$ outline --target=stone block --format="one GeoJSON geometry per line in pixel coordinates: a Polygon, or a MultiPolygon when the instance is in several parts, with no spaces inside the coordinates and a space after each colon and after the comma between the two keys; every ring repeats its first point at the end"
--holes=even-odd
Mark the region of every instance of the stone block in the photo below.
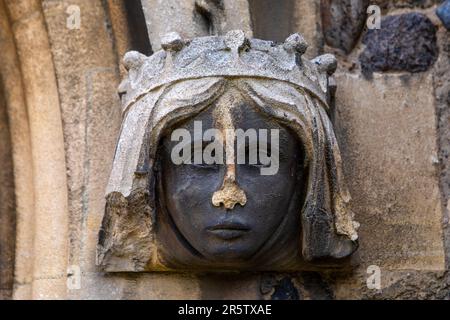
{"type": "Polygon", "coordinates": [[[412,75],[376,74],[371,82],[358,75],[344,74],[337,75],[338,90],[336,108],[336,124],[339,141],[343,156],[344,172],[352,197],[352,209],[361,225],[359,231],[360,235],[359,262],[364,270],[370,265],[377,265],[383,270],[389,269],[437,270],[445,270],[445,257],[442,234],[442,223],[443,217],[439,184],[439,176],[436,115],[432,75],[428,73],[412,75]]]}
{"type": "Polygon", "coordinates": [[[374,71],[397,71],[420,72],[428,70],[438,58],[438,51],[436,33],[436,28],[427,16],[415,12],[400,15],[389,16],[383,19],[381,25],[381,29],[369,30],[365,35],[362,42],[367,46],[359,58],[363,72],[369,75],[374,71]]]}

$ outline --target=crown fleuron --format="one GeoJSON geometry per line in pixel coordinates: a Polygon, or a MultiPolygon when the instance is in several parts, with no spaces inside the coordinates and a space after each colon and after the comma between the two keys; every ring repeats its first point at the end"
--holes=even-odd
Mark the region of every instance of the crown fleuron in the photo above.
{"type": "Polygon", "coordinates": [[[119,87],[119,91],[122,95],[124,112],[141,97],[147,93],[164,85],[181,80],[205,77],[255,77],[273,79],[289,82],[306,90],[326,104],[329,98],[328,77],[333,74],[337,66],[336,58],[330,54],[320,56],[310,61],[302,56],[307,50],[308,45],[300,34],[294,34],[288,37],[283,44],[275,44],[274,42],[247,38],[242,30],[229,31],[225,36],[217,36],[201,37],[190,40],[184,40],[176,33],[170,33],[161,38],[162,49],[149,57],[134,51],[128,52],[124,58],[124,65],[128,72],[128,76],[119,87]]]}

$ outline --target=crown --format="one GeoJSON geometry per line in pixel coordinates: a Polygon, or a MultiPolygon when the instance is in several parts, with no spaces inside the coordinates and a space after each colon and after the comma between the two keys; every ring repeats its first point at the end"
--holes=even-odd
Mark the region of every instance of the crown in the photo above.
{"type": "Polygon", "coordinates": [[[242,30],[233,30],[222,36],[197,37],[191,40],[184,40],[176,33],[170,33],[162,37],[161,41],[163,49],[148,57],[136,51],[127,52],[123,61],[125,67],[128,71],[128,77],[120,84],[119,91],[122,97],[123,110],[124,114],[132,104],[147,93],[167,84],[183,80],[207,77],[253,77],[274,79],[291,83],[304,89],[327,105],[330,97],[330,92],[333,86],[331,76],[337,68],[337,60],[332,54],[325,54],[310,61],[303,56],[309,46],[301,34],[292,34],[282,44],[256,39],[248,39],[242,30]]]}

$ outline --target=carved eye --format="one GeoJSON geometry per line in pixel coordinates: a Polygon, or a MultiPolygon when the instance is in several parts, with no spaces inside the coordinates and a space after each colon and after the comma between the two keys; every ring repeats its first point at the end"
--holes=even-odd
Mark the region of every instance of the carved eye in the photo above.
{"type": "Polygon", "coordinates": [[[191,155],[191,165],[195,167],[195,168],[204,169],[212,169],[217,170],[221,164],[211,160],[208,161],[209,158],[215,159],[216,155],[216,150],[212,148],[211,152],[208,152],[208,155],[205,154],[205,148],[207,147],[208,143],[209,142],[203,142],[201,146],[195,146],[194,143],[191,147],[192,152],[191,155]],[[205,158],[208,156],[208,159],[205,158]]]}
{"type": "MultiPolygon", "coordinates": [[[[255,168],[270,167],[271,147],[269,143],[266,148],[260,149],[260,144],[250,144],[246,141],[245,148],[245,160],[244,164],[255,168]],[[269,159],[269,161],[263,161],[261,154],[265,159],[269,159]]],[[[243,149],[238,149],[238,152],[243,149]]]]}

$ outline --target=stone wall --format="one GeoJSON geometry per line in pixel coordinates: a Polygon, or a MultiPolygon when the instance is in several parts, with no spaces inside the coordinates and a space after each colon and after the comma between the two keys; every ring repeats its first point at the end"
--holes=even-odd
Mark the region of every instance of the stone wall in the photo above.
{"type": "MultiPolygon", "coordinates": [[[[338,56],[337,88],[333,117],[342,153],[345,174],[353,200],[352,209],[360,225],[360,248],[352,260],[352,269],[344,272],[303,272],[296,274],[252,274],[226,275],[153,273],[133,274],[109,274],[100,272],[95,263],[97,236],[105,204],[104,193],[120,128],[121,118],[117,88],[124,71],[119,62],[126,51],[134,49],[147,54],[158,47],[156,27],[147,32],[145,18],[158,22],[164,16],[142,10],[139,1],[111,0],[0,0],[0,133],[1,139],[0,154],[4,167],[1,177],[0,230],[0,246],[11,248],[0,255],[0,297],[12,296],[17,299],[38,298],[113,299],[327,299],[450,298],[450,230],[449,226],[450,170],[448,158],[450,151],[450,33],[435,12],[442,1],[384,1],[282,0],[273,5],[268,1],[237,1],[226,5],[224,11],[212,11],[216,30],[242,28],[256,37],[281,41],[294,32],[303,33],[310,44],[308,56],[329,52],[338,56]],[[365,8],[370,4],[380,4],[383,14],[382,29],[367,31],[365,8]],[[381,272],[381,290],[367,288],[368,266],[378,266],[381,272]],[[80,7],[80,30],[67,28],[68,7],[72,5],[80,7]],[[81,287],[66,285],[74,282],[80,274],[81,287]],[[409,24],[416,30],[402,29],[409,24]],[[237,20],[236,11],[244,18],[237,20]],[[419,45],[411,51],[411,44],[419,45]]],[[[155,1],[143,0],[144,8],[154,9],[155,1]]],[[[202,34],[212,29],[194,28],[193,32],[202,34]]],[[[185,28],[176,19],[175,28],[185,28]]],[[[186,7],[192,6],[193,1],[184,1],[186,7]]],[[[197,16],[195,23],[205,23],[197,16]]]]}

